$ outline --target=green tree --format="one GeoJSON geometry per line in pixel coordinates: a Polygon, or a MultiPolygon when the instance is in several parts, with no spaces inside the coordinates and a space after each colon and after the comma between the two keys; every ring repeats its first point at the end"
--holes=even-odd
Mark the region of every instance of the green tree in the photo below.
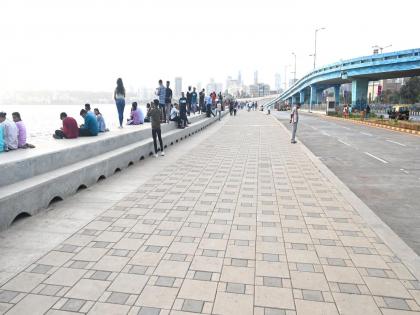
{"type": "Polygon", "coordinates": [[[401,98],[407,103],[411,103],[411,104],[415,103],[420,100],[420,77],[412,77],[401,87],[400,92],[401,98]]]}

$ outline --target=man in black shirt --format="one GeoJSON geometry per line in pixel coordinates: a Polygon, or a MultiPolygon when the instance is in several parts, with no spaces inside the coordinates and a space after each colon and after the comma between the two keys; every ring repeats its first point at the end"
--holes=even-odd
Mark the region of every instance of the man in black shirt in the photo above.
{"type": "Polygon", "coordinates": [[[204,105],[205,107],[205,89],[201,89],[203,90],[199,92],[199,113],[201,112],[205,112],[204,105]]]}
{"type": "Polygon", "coordinates": [[[166,89],[165,102],[166,106],[165,106],[167,110],[166,116],[166,120],[169,124],[170,118],[171,105],[172,99],[172,91],[170,88],[170,81],[167,81],[166,84],[166,89]]]}
{"type": "Polygon", "coordinates": [[[187,100],[187,112],[188,116],[190,116],[191,106],[192,101],[192,97],[191,86],[189,86],[188,89],[186,98],[187,100]]]}
{"type": "Polygon", "coordinates": [[[184,92],[182,92],[182,95],[180,99],[179,100],[179,109],[180,113],[181,127],[186,127],[188,122],[187,115],[187,99],[184,92]]]}

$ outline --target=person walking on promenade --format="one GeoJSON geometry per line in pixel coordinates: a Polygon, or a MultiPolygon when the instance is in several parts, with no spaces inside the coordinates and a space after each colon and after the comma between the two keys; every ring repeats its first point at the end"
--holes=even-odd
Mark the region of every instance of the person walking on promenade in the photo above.
{"type": "Polygon", "coordinates": [[[212,105],[213,103],[212,98],[209,94],[209,96],[206,96],[205,105],[206,103],[206,113],[208,118],[212,116],[211,115],[215,116],[214,112],[212,110],[212,105]]]}
{"type": "Polygon", "coordinates": [[[155,93],[158,98],[159,109],[161,110],[161,119],[160,117],[161,123],[166,123],[166,112],[165,107],[166,93],[166,89],[164,85],[162,80],[159,80],[158,83],[160,85],[156,88],[156,92],[155,93]]]}
{"type": "Polygon", "coordinates": [[[194,116],[197,110],[197,101],[198,97],[195,86],[191,94],[191,108],[194,114],[194,116]]]}
{"type": "Polygon", "coordinates": [[[94,111],[94,113],[97,119],[98,127],[98,131],[101,132],[105,132],[109,131],[106,127],[105,121],[102,114],[100,112],[98,108],[95,108],[94,111]]]}
{"type": "Polygon", "coordinates": [[[205,112],[205,90],[203,87],[202,91],[199,92],[199,115],[201,112],[205,112]]]}
{"type": "Polygon", "coordinates": [[[64,139],[62,138],[70,139],[74,139],[78,137],[79,133],[79,129],[77,123],[77,122],[74,118],[70,117],[68,117],[66,113],[62,112],[60,115],[60,120],[61,118],[63,126],[59,129],[61,130],[56,130],[53,136],[56,139],[64,139]]]}
{"type": "Polygon", "coordinates": [[[126,94],[122,79],[118,77],[117,82],[117,86],[114,92],[114,99],[116,103],[118,113],[119,121],[119,128],[123,128],[123,117],[125,105],[125,98],[126,94]]]}
{"type": "Polygon", "coordinates": [[[152,106],[149,110],[147,114],[148,117],[150,117],[152,130],[153,143],[154,143],[155,156],[157,159],[158,155],[157,142],[157,138],[158,138],[160,146],[161,153],[161,157],[165,155],[163,143],[161,136],[161,115],[162,113],[160,109],[159,110],[160,105],[160,101],[156,99],[155,99],[152,106]]]}
{"type": "Polygon", "coordinates": [[[4,138],[4,151],[6,151],[18,149],[18,128],[15,123],[16,122],[11,121],[6,118],[6,113],[4,112],[0,112],[0,126],[1,124],[3,128],[4,138]]]}
{"type": "Polygon", "coordinates": [[[18,129],[18,148],[24,148],[22,149],[31,148],[35,148],[35,146],[26,142],[27,138],[27,132],[26,127],[24,123],[21,118],[21,116],[19,112],[13,112],[12,115],[13,120],[15,123],[18,129]]]}
{"type": "Polygon", "coordinates": [[[166,110],[166,120],[169,124],[170,118],[171,107],[173,94],[171,87],[170,89],[170,81],[166,81],[165,98],[165,102],[166,106],[165,110],[166,110]]]}
{"type": "Polygon", "coordinates": [[[222,105],[219,101],[217,104],[216,110],[217,110],[218,119],[220,122],[221,118],[222,105]]]}
{"type": "Polygon", "coordinates": [[[215,91],[213,91],[210,95],[212,102],[212,107],[215,107],[216,105],[216,101],[217,95],[215,91]]]}
{"type": "Polygon", "coordinates": [[[290,118],[290,122],[292,125],[292,134],[291,143],[296,143],[295,136],[296,136],[297,126],[299,118],[298,110],[300,107],[300,103],[297,103],[292,109],[291,115],[290,118]]]}
{"type": "Polygon", "coordinates": [[[187,111],[188,101],[186,97],[184,92],[181,93],[181,97],[179,100],[179,107],[180,115],[181,127],[185,128],[188,124],[187,111]]]}
{"type": "Polygon", "coordinates": [[[186,96],[187,102],[187,115],[190,116],[192,100],[192,97],[191,86],[189,86],[188,89],[186,96]]]}
{"type": "Polygon", "coordinates": [[[88,112],[84,109],[80,110],[80,114],[84,119],[84,123],[79,129],[79,135],[80,137],[84,137],[97,136],[99,131],[98,124],[98,122],[95,116],[92,112],[88,112]]]}

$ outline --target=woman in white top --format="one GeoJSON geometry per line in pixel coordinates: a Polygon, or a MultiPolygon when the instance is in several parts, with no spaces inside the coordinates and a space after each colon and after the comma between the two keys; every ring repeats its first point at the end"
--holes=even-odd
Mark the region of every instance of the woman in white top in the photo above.
{"type": "Polygon", "coordinates": [[[123,116],[125,105],[125,90],[122,79],[118,78],[116,84],[117,82],[117,86],[114,92],[114,100],[115,100],[118,112],[119,120],[119,124],[120,124],[119,128],[122,128],[123,122],[123,116]]]}

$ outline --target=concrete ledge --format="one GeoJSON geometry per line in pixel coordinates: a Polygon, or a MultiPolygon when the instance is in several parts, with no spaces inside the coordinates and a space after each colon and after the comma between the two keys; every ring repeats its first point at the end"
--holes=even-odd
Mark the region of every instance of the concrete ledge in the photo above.
{"type": "MultiPolygon", "coordinates": [[[[96,137],[72,139],[55,140],[51,138],[51,145],[47,148],[37,148],[33,150],[19,150],[0,155],[0,187],[18,182],[83,160],[93,156],[97,156],[110,151],[150,138],[150,123],[138,126],[128,126],[123,129],[100,134],[96,137]]],[[[177,128],[175,123],[170,123],[168,124],[162,124],[162,134],[177,128]]],[[[198,115],[188,118],[191,123],[197,122],[205,117],[205,115],[198,115]]]]}
{"type": "MultiPolygon", "coordinates": [[[[100,180],[108,177],[153,154],[153,143],[149,127],[141,132],[144,139],[122,146],[98,155],[94,150],[88,158],[49,171],[0,188],[0,230],[6,229],[18,215],[25,214],[33,215],[46,208],[53,202],[74,194],[79,190],[93,185],[100,180]]],[[[218,119],[210,118],[201,119],[197,118],[188,128],[182,129],[169,128],[162,135],[165,147],[172,145],[204,129],[218,119]]],[[[15,168],[19,165],[10,165],[9,167],[15,168]]],[[[79,146],[74,150],[80,150],[79,146]]],[[[223,115],[227,114],[226,110],[223,115]]]]}

